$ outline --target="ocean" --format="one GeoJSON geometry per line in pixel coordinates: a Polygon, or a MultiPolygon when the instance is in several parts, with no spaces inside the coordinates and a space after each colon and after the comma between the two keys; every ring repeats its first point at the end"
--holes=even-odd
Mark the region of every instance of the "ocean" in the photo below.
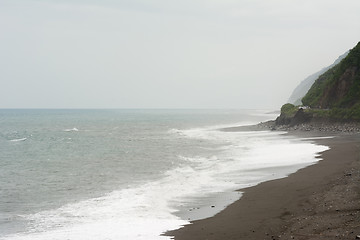
{"type": "Polygon", "coordinates": [[[295,138],[281,132],[265,131],[225,132],[220,128],[253,124],[275,118],[275,114],[257,110],[0,110],[0,240],[65,240],[110,240],[114,239],[129,240],[154,240],[171,239],[161,234],[168,230],[177,229],[193,220],[212,216],[241,197],[241,193],[235,190],[255,185],[267,180],[285,177],[299,169],[317,162],[318,153],[327,150],[326,146],[315,145],[314,141],[295,138]]]}

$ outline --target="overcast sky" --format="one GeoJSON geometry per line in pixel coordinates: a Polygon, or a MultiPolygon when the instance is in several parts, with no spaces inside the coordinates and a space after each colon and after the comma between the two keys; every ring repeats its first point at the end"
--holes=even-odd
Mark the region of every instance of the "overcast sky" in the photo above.
{"type": "Polygon", "coordinates": [[[332,63],[335,59],[360,41],[360,0],[354,0],[127,0],[0,0],[0,108],[243,108],[276,109],[286,102],[293,89],[307,76],[332,63]]]}

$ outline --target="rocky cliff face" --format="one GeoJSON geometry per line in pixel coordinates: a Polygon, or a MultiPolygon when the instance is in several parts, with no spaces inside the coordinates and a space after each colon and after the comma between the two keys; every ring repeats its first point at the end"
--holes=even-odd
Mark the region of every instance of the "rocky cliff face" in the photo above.
{"type": "Polygon", "coordinates": [[[289,115],[282,113],[281,114],[275,121],[275,125],[279,126],[280,125],[287,125],[291,127],[294,126],[301,124],[310,122],[312,119],[312,114],[306,113],[303,109],[299,109],[295,114],[289,116],[289,115]]]}
{"type": "Polygon", "coordinates": [[[293,92],[289,98],[288,102],[296,105],[300,105],[302,104],[301,100],[306,94],[314,83],[319,77],[320,76],[333,67],[339,63],[343,59],[348,55],[349,51],[347,51],[347,52],[340,56],[338,58],[333,64],[309,76],[305,79],[295,88],[293,92]]]}
{"type": "Polygon", "coordinates": [[[317,79],[308,92],[302,100],[303,104],[311,107],[324,109],[325,108],[350,108],[359,103],[360,105],[360,41],[356,47],[351,50],[346,58],[343,59],[340,63],[323,74],[317,79]]]}
{"type": "MultiPolygon", "coordinates": [[[[353,66],[346,69],[344,73],[339,77],[338,81],[334,82],[333,84],[326,87],[321,97],[318,102],[318,107],[323,109],[330,108],[337,105],[340,106],[344,105],[344,100],[348,95],[351,89],[356,82],[356,78],[359,74],[359,67],[353,66]]],[[[342,107],[350,106],[354,105],[359,99],[353,98],[342,107]]]]}
{"type": "Polygon", "coordinates": [[[338,122],[345,123],[353,122],[360,123],[360,41],[356,47],[351,50],[345,58],[341,60],[339,64],[335,65],[324,73],[316,80],[302,100],[303,105],[310,107],[298,108],[292,104],[289,103],[282,106],[281,111],[281,115],[275,120],[275,126],[296,126],[307,123],[311,124],[316,123],[331,123],[338,122]]]}

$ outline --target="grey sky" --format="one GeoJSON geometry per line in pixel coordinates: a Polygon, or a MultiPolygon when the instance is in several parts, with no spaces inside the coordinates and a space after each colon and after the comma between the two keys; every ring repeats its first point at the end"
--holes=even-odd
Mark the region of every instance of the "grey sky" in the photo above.
{"type": "Polygon", "coordinates": [[[0,108],[272,108],[277,108],[287,101],[288,97],[299,82],[309,75],[332,63],[335,59],[360,41],[360,0],[354,0],[162,0],[11,0],[0,0],[0,108]]]}

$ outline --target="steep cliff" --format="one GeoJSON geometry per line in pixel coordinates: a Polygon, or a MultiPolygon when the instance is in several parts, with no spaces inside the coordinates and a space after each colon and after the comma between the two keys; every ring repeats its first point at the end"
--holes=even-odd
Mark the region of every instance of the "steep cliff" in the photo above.
{"type": "Polygon", "coordinates": [[[326,67],[319,71],[309,76],[300,83],[294,90],[289,98],[288,102],[297,105],[302,105],[301,100],[306,94],[319,76],[323,74],[331,68],[338,64],[343,59],[348,55],[349,51],[347,51],[347,52],[340,56],[338,58],[334,63],[327,67],[326,67]]]}
{"type": "Polygon", "coordinates": [[[294,126],[305,123],[312,122],[322,123],[337,122],[360,122],[360,41],[354,48],[349,51],[348,55],[337,64],[332,67],[318,77],[307,93],[302,99],[302,102],[305,107],[299,108],[292,104],[285,104],[281,109],[281,115],[276,119],[275,124],[278,125],[287,125],[294,126]]]}
{"type": "Polygon", "coordinates": [[[360,104],[360,41],[356,47],[351,50],[346,58],[343,59],[339,64],[322,74],[315,82],[302,100],[303,104],[315,108],[325,109],[340,108],[353,108],[355,105],[360,104]]]}

